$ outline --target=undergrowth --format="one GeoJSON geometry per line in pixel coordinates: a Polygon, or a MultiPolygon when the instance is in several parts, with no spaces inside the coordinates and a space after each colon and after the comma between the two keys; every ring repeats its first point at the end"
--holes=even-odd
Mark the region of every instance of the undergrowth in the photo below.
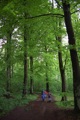
{"type": "Polygon", "coordinates": [[[54,95],[56,103],[57,106],[63,108],[74,108],[74,103],[73,96],[72,92],[66,92],[65,95],[66,93],[67,100],[65,101],[61,101],[63,94],[61,93],[55,93],[54,95]]]}
{"type": "Polygon", "coordinates": [[[72,101],[57,101],[56,104],[59,108],[74,108],[74,102],[72,101]]]}
{"type": "Polygon", "coordinates": [[[37,95],[29,95],[31,94],[28,95],[23,98],[19,95],[15,96],[14,98],[6,99],[5,97],[1,97],[0,100],[0,116],[2,116],[10,111],[18,106],[22,106],[28,104],[28,103],[37,99],[37,95]]]}

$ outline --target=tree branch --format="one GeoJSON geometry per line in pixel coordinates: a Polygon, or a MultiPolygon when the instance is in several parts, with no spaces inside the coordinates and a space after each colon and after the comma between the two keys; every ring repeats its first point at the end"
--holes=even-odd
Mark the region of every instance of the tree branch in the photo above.
{"type": "Polygon", "coordinates": [[[71,15],[77,12],[80,12],[80,8],[79,10],[77,10],[71,13],[71,15]]]}
{"type": "Polygon", "coordinates": [[[60,1],[56,0],[54,1],[56,2],[58,6],[62,8],[62,7],[59,2],[60,1]]]}
{"type": "Polygon", "coordinates": [[[48,14],[43,14],[31,17],[27,17],[27,19],[31,19],[40,17],[51,16],[56,16],[57,17],[58,16],[62,18],[63,17],[65,16],[61,14],[56,14],[50,13],[48,14]]]}
{"type": "Polygon", "coordinates": [[[71,12],[76,6],[77,8],[78,3],[77,3],[72,7],[71,12]]]}

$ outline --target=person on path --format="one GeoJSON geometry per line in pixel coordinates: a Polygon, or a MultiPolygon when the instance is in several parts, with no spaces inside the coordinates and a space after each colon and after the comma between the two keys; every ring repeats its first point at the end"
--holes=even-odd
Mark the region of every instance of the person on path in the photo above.
{"type": "Polygon", "coordinates": [[[51,102],[52,100],[51,94],[52,93],[48,92],[48,102],[51,102]]]}
{"type": "Polygon", "coordinates": [[[41,95],[42,101],[44,101],[46,97],[46,95],[44,91],[42,91],[41,95]]]}

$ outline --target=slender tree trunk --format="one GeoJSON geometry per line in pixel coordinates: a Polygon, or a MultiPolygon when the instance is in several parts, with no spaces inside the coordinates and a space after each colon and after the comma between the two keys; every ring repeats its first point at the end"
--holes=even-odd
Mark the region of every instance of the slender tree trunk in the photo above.
{"type": "Polygon", "coordinates": [[[7,65],[6,72],[7,76],[6,80],[7,80],[6,86],[6,90],[7,92],[6,97],[9,98],[10,97],[11,87],[11,75],[12,77],[11,72],[12,74],[11,65],[11,33],[8,33],[7,36],[7,43],[6,56],[6,61],[7,65]]]}
{"type": "MultiPolygon", "coordinates": [[[[27,82],[28,76],[27,73],[28,75],[27,71],[28,67],[27,69],[28,64],[27,66],[28,63],[27,58],[27,28],[25,24],[24,27],[24,76],[23,85],[23,89],[22,96],[24,97],[26,95],[27,91],[27,82]]],[[[25,17],[26,19],[26,15],[25,13],[25,17]]]]}
{"type": "Polygon", "coordinates": [[[70,50],[70,54],[72,63],[73,75],[73,83],[74,97],[74,110],[79,111],[80,109],[80,77],[79,73],[80,75],[79,66],[78,57],[75,45],[75,38],[73,29],[71,20],[70,9],[70,4],[67,3],[66,0],[62,0],[63,4],[63,9],[64,13],[65,23],[68,35],[69,41],[68,40],[70,46],[71,44],[72,48],[70,50]]]}
{"type": "Polygon", "coordinates": [[[54,7],[54,0],[52,0],[52,10],[54,7]]]}
{"type": "MultiPolygon", "coordinates": [[[[49,86],[48,73],[48,64],[46,60],[46,91],[49,92],[49,86]]],[[[45,51],[47,55],[47,47],[45,45],[45,51]]]]}
{"type": "Polygon", "coordinates": [[[23,12],[24,16],[23,19],[24,17],[23,21],[24,19],[24,31],[23,29],[24,35],[24,74],[23,87],[22,97],[24,97],[27,93],[27,88],[28,74],[28,61],[27,56],[28,58],[28,53],[27,49],[28,45],[27,42],[28,44],[28,33],[27,20],[26,22],[28,14],[26,9],[27,3],[27,1],[25,0],[23,0],[23,4],[25,9],[24,10],[24,14],[23,12]]]}
{"type": "Polygon", "coordinates": [[[30,56],[30,94],[33,94],[33,58],[34,57],[30,56]]]}
{"type": "MultiPolygon", "coordinates": [[[[62,96],[61,101],[66,101],[67,99],[67,97],[65,93],[66,91],[66,84],[65,71],[65,67],[63,66],[62,53],[61,49],[62,39],[61,35],[57,36],[56,38],[58,41],[59,42],[58,47],[58,54],[59,66],[61,78],[62,84],[62,96]]],[[[61,31],[61,26],[62,28],[61,24],[61,20],[59,18],[59,23],[56,25],[59,27],[59,31],[61,31]]],[[[59,7],[58,8],[59,10],[59,7]]]]}
{"type": "Polygon", "coordinates": [[[49,92],[49,83],[47,70],[47,66],[48,66],[46,62],[46,91],[49,92]]]}
{"type": "MultiPolygon", "coordinates": [[[[62,84],[62,93],[63,93],[61,101],[63,101],[67,100],[67,98],[65,94],[66,90],[66,86],[65,73],[65,68],[63,66],[62,56],[62,52],[60,51],[58,51],[58,55],[59,63],[59,67],[61,76],[62,84]]],[[[58,39],[59,39],[59,38],[58,37],[58,39]]],[[[61,39],[61,38],[60,37],[60,39],[61,39]]]]}

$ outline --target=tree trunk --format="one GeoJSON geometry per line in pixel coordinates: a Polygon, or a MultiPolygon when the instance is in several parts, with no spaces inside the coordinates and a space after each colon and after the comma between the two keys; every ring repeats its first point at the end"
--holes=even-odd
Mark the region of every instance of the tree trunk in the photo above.
{"type": "Polygon", "coordinates": [[[63,66],[62,56],[62,52],[60,50],[58,53],[59,65],[60,72],[61,76],[62,84],[62,97],[61,101],[63,101],[67,100],[66,93],[65,95],[66,89],[66,85],[65,74],[65,70],[63,66]]]}
{"type": "MultiPolygon", "coordinates": [[[[27,73],[28,75],[27,70],[27,62],[28,64],[27,57],[27,38],[26,33],[27,35],[27,28],[25,24],[24,26],[24,76],[23,85],[23,89],[22,96],[24,97],[25,96],[27,92],[27,87],[26,89],[27,86],[27,82],[28,76],[27,73]]],[[[26,15],[25,13],[25,17],[26,19],[26,15]]]]}
{"type": "Polygon", "coordinates": [[[58,52],[59,66],[60,72],[62,83],[62,97],[61,101],[63,101],[67,100],[66,93],[65,95],[66,90],[66,86],[65,73],[65,67],[63,65],[62,57],[62,53],[60,49],[61,41],[61,37],[57,37],[57,39],[60,43],[58,46],[58,52]]]}
{"type": "Polygon", "coordinates": [[[52,10],[54,7],[54,0],[52,0],[52,10]]]}
{"type": "Polygon", "coordinates": [[[79,111],[80,109],[80,77],[79,73],[80,75],[79,66],[78,57],[75,45],[75,38],[72,24],[71,20],[70,9],[70,4],[67,3],[66,0],[64,0],[66,1],[62,0],[63,2],[63,7],[64,15],[65,23],[68,35],[69,41],[68,40],[70,46],[71,44],[72,48],[70,50],[71,62],[72,62],[73,76],[73,84],[74,98],[74,110],[79,111]]]}
{"type": "Polygon", "coordinates": [[[11,33],[8,33],[7,36],[7,43],[6,56],[6,64],[7,62],[6,72],[7,76],[6,80],[7,80],[6,86],[6,90],[7,92],[6,97],[9,98],[10,97],[11,87],[11,75],[12,77],[11,72],[12,74],[11,65],[11,33]]]}
{"type": "Polygon", "coordinates": [[[34,57],[30,56],[30,94],[33,94],[33,58],[34,57]]]}
{"type": "MultiPolygon", "coordinates": [[[[46,60],[46,91],[49,92],[49,86],[48,73],[48,64],[46,60]]],[[[45,44],[45,51],[47,55],[47,48],[45,44]]]]}
{"type": "MultiPolygon", "coordinates": [[[[28,62],[27,55],[28,57],[27,53],[28,54],[27,48],[28,44],[27,45],[28,41],[28,33],[27,20],[26,22],[28,14],[26,9],[24,9],[24,14],[23,12],[24,18],[23,16],[24,24],[24,28],[23,33],[24,31],[23,35],[24,33],[24,74],[23,87],[22,97],[24,97],[27,93],[27,88],[28,74],[28,62]]],[[[23,1],[24,8],[26,8],[27,4],[27,2],[28,1],[24,0],[23,1]]]]}
{"type": "Polygon", "coordinates": [[[47,62],[46,64],[46,91],[49,92],[49,83],[47,70],[47,62]]]}
{"type": "MultiPolygon", "coordinates": [[[[59,44],[58,44],[58,60],[59,60],[59,69],[60,69],[61,81],[62,81],[62,98],[61,98],[61,101],[66,101],[67,100],[67,97],[65,93],[66,92],[66,78],[65,78],[65,67],[64,67],[65,65],[63,67],[63,60],[62,60],[62,51],[61,51],[62,38],[61,35],[60,35],[55,38],[58,40],[59,44]]],[[[61,30],[61,20],[59,19],[59,23],[57,24],[59,28],[59,32],[61,30]]],[[[65,63],[65,64],[67,64],[65,63]]],[[[58,7],[59,8],[59,7],[58,7]]]]}

